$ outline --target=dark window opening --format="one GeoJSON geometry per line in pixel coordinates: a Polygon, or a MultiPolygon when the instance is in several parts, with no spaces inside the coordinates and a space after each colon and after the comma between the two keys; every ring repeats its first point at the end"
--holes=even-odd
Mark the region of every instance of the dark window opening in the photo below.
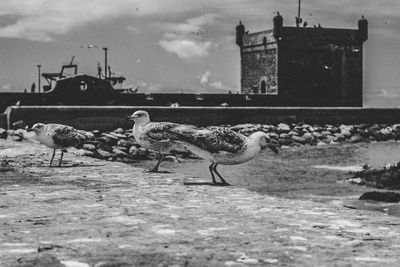
{"type": "Polygon", "coordinates": [[[265,94],[266,92],[266,83],[264,80],[261,82],[260,89],[261,94],[265,94]]]}

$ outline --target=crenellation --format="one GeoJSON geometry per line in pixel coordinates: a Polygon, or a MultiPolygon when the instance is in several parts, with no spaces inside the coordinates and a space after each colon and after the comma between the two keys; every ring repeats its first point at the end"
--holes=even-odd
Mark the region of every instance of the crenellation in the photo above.
{"type": "Polygon", "coordinates": [[[363,43],[368,39],[368,21],[363,17],[358,24],[358,29],[354,29],[291,27],[283,26],[283,18],[278,12],[273,21],[274,26],[272,30],[268,30],[252,33],[245,33],[243,24],[238,25],[242,32],[237,32],[237,42],[240,48],[241,60],[241,92],[247,94],[265,94],[274,99],[271,106],[362,106],[362,91],[363,43]]]}

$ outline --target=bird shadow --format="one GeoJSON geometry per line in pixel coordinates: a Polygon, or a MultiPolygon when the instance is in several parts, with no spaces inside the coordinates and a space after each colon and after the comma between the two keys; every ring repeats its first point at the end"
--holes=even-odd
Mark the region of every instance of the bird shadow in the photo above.
{"type": "Polygon", "coordinates": [[[68,168],[85,167],[95,167],[106,166],[103,164],[80,164],[78,165],[69,165],[55,166],[41,165],[41,167],[58,168],[68,168]]]}
{"type": "Polygon", "coordinates": [[[220,183],[215,184],[210,182],[183,182],[183,185],[190,186],[205,186],[203,185],[212,186],[231,186],[230,184],[226,184],[220,183]]]}
{"type": "Polygon", "coordinates": [[[145,170],[142,172],[147,173],[160,173],[169,174],[173,172],[168,171],[157,171],[145,170]]]}

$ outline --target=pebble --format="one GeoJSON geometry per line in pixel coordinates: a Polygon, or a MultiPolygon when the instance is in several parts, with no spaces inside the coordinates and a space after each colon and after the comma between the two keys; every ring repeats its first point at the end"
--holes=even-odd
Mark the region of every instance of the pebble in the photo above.
{"type": "MultiPolygon", "coordinates": [[[[296,146],[308,144],[320,146],[328,144],[386,141],[392,140],[395,141],[400,141],[400,124],[389,125],[385,124],[330,125],[312,125],[299,123],[295,124],[280,123],[276,125],[264,124],[249,124],[230,125],[225,126],[235,131],[245,135],[249,135],[257,131],[263,131],[269,134],[276,145],[282,148],[289,146],[296,146]]],[[[130,160],[147,160],[154,159],[155,153],[142,148],[137,144],[132,134],[132,129],[126,129],[118,128],[113,131],[107,132],[102,132],[98,130],[91,131],[96,141],[84,144],[80,153],[88,156],[102,159],[123,161],[130,160]]],[[[14,130],[7,130],[0,128],[0,139],[8,139],[16,141],[28,140],[32,139],[31,133],[26,130],[26,125],[22,121],[14,125],[14,130]]],[[[178,160],[184,158],[198,158],[189,151],[183,150],[181,151],[174,151],[173,154],[178,160]]]]}

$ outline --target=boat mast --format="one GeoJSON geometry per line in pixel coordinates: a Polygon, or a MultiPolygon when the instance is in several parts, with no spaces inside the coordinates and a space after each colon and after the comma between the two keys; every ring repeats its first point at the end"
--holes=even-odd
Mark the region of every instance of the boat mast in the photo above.
{"type": "Polygon", "coordinates": [[[37,65],[38,69],[38,93],[40,93],[41,89],[41,65],[39,64],[37,65]]]}
{"type": "Polygon", "coordinates": [[[103,49],[105,53],[105,65],[104,69],[105,73],[105,78],[106,78],[108,77],[107,72],[108,68],[107,63],[107,53],[108,49],[109,48],[105,47],[103,49]]]}
{"type": "Polygon", "coordinates": [[[296,26],[299,27],[302,22],[301,15],[301,0],[298,0],[298,14],[296,18],[296,26]]]}

